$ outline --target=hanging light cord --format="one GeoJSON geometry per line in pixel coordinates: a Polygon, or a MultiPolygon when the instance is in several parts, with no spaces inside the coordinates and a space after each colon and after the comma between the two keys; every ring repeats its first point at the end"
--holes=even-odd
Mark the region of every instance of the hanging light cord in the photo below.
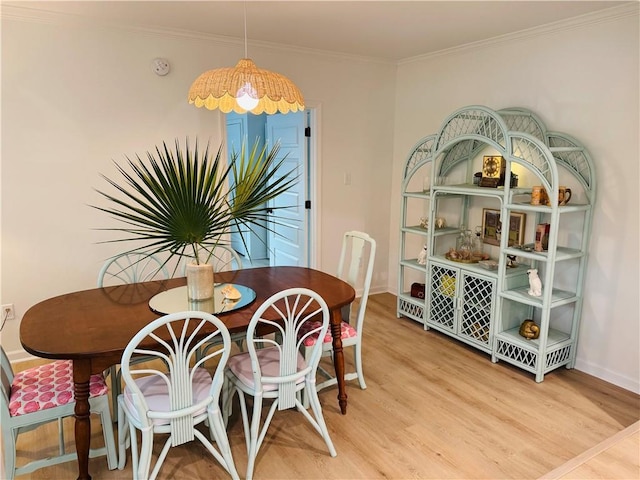
{"type": "Polygon", "coordinates": [[[246,2],[247,1],[243,2],[244,20],[244,41],[245,53],[244,57],[248,59],[248,54],[247,49],[248,51],[247,42],[247,23],[246,16],[247,18],[246,11],[246,2]]]}

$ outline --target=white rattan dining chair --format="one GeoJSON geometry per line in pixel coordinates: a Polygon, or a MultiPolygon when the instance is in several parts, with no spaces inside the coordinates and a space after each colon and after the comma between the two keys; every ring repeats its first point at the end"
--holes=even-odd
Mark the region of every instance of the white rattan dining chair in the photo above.
{"type": "Polygon", "coordinates": [[[142,253],[125,253],[113,257],[109,259],[104,263],[99,272],[97,282],[98,289],[109,286],[166,279],[170,276],[167,268],[164,262],[158,256],[142,253]]]}
{"type": "MultiPolygon", "coordinates": [[[[337,276],[351,285],[357,292],[361,292],[354,323],[350,322],[351,313],[350,308],[342,309],[341,336],[343,348],[353,347],[355,371],[345,372],[344,380],[358,380],[361,389],[366,389],[362,361],[362,338],[367,302],[372,278],[376,249],[376,241],[364,232],[350,231],[344,234],[342,247],[337,276]]],[[[325,369],[319,367],[318,371],[327,380],[317,383],[317,391],[337,383],[336,377],[325,369]]],[[[303,349],[306,359],[310,356],[319,337],[316,333],[307,337],[303,343],[303,349]]],[[[333,356],[333,348],[331,331],[328,331],[323,338],[322,346],[323,356],[333,356]]],[[[301,335],[316,327],[317,321],[311,321],[301,329],[301,335]]],[[[308,407],[308,402],[305,396],[303,404],[308,407]]]]}
{"type": "Polygon", "coordinates": [[[223,399],[223,408],[226,421],[231,413],[232,398],[238,392],[248,455],[246,478],[252,479],[258,451],[263,443],[269,426],[276,411],[295,408],[302,413],[324,440],[332,458],[337,455],[325,423],[315,385],[316,370],[321,356],[321,345],[317,344],[306,361],[300,352],[300,346],[305,337],[297,339],[301,325],[312,317],[318,316],[322,318],[316,329],[309,331],[308,335],[317,334],[325,336],[329,323],[329,310],[322,297],[310,289],[292,288],[276,294],[267,299],[253,315],[247,330],[247,351],[230,357],[226,371],[223,399]],[[300,400],[302,390],[307,390],[313,416],[305,409],[300,400]],[[250,424],[244,395],[253,396],[253,411],[250,424]],[[272,403],[262,424],[263,399],[271,399],[272,403]],[[256,336],[261,327],[275,331],[275,335],[256,336]]]}
{"type": "MultiPolygon", "coordinates": [[[[1,407],[1,424],[4,449],[4,462],[5,474],[3,478],[10,479],[46,467],[76,460],[77,452],[66,452],[63,425],[63,419],[74,415],[75,404],[74,397],[73,368],[72,360],[59,360],[14,373],[4,349],[0,347],[0,357],[2,382],[1,407]],[[58,455],[30,461],[17,467],[16,441],[19,435],[53,421],[58,421],[58,438],[59,450],[58,455]]],[[[109,470],[117,468],[117,457],[108,398],[108,390],[102,374],[91,376],[89,405],[91,413],[100,415],[105,447],[90,450],[89,457],[106,455],[109,470]]]]}
{"type": "MultiPolygon", "coordinates": [[[[113,257],[107,260],[100,269],[97,280],[97,286],[100,288],[117,285],[128,284],[147,281],[168,279],[170,275],[165,263],[158,256],[141,253],[125,253],[113,257]]],[[[111,378],[111,384],[112,410],[115,414],[117,410],[117,398],[121,391],[121,376],[120,371],[117,365],[112,365],[105,373],[106,378],[111,378]]],[[[142,357],[135,360],[141,362],[147,361],[142,357]]]]}
{"type": "Polygon", "coordinates": [[[220,395],[224,380],[224,370],[230,354],[231,341],[228,331],[223,322],[213,315],[203,312],[189,311],[166,315],[150,323],[134,336],[125,349],[121,360],[121,370],[125,386],[118,398],[119,469],[123,469],[126,461],[126,448],[130,444],[134,479],[153,479],[157,476],[170,448],[198,439],[234,480],[238,479],[220,409],[220,395]],[[168,434],[161,451],[151,472],[153,442],[155,434],[168,434]],[[195,361],[196,349],[216,338],[222,339],[202,359],[195,361]],[[147,358],[155,358],[152,362],[132,368],[131,360],[134,355],[143,355],[147,358]],[[217,445],[217,449],[209,439],[195,427],[204,422],[208,423],[210,437],[217,445]],[[203,367],[204,362],[216,358],[217,362],[213,376],[203,367]],[[140,453],[138,451],[137,430],[141,432],[140,453]]]}

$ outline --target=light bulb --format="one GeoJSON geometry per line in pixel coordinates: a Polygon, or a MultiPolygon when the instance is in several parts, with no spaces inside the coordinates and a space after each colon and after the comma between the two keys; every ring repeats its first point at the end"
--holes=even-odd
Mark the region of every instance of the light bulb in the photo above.
{"type": "Polygon", "coordinates": [[[248,111],[252,111],[258,104],[259,100],[257,97],[257,92],[248,81],[237,91],[236,100],[239,106],[248,111]]]}

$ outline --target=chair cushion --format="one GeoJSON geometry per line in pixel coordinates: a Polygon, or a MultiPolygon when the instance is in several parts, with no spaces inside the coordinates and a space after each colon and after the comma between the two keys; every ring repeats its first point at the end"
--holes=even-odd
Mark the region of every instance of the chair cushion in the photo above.
{"type": "MultiPolygon", "coordinates": [[[[148,406],[150,411],[159,412],[167,412],[171,411],[167,382],[158,375],[149,375],[135,379],[135,382],[142,393],[148,406]]],[[[196,404],[206,399],[209,395],[212,383],[212,377],[206,369],[202,368],[197,368],[193,377],[192,390],[193,394],[192,401],[196,404]]],[[[125,385],[124,394],[124,400],[128,413],[139,422],[140,418],[133,401],[132,391],[129,387],[125,385]]],[[[169,424],[171,420],[154,418],[152,422],[156,425],[169,424]]],[[[206,406],[193,414],[194,415],[200,415],[206,411],[206,406]]]]}
{"type": "MultiPolygon", "coordinates": [[[[341,323],[341,338],[343,339],[355,337],[357,336],[357,331],[353,326],[343,321],[341,323]]],[[[308,332],[321,326],[321,322],[317,321],[308,321],[301,325],[299,333],[300,338],[308,332]]],[[[315,345],[319,335],[319,332],[315,332],[304,339],[303,344],[308,347],[315,345]]],[[[329,327],[322,343],[332,343],[332,337],[331,330],[329,327]]]]}
{"type": "MultiPolygon", "coordinates": [[[[244,352],[231,357],[228,362],[228,369],[244,384],[250,388],[255,389],[253,374],[250,356],[248,352],[244,352]]],[[[257,350],[257,355],[263,377],[276,377],[280,376],[280,356],[279,349],[274,346],[257,350]]],[[[298,371],[305,369],[307,364],[300,352],[297,352],[297,367],[298,371]]],[[[278,384],[263,384],[264,391],[273,391],[278,389],[278,384]]],[[[296,383],[303,383],[304,377],[300,377],[296,383]]]]}
{"type": "MultiPolygon", "coordinates": [[[[31,368],[17,373],[14,377],[11,387],[9,403],[9,411],[11,416],[17,416],[56,407],[74,402],[73,364],[71,360],[59,360],[40,366],[31,368]]],[[[90,397],[105,395],[109,390],[101,373],[90,376],[90,397]]]]}

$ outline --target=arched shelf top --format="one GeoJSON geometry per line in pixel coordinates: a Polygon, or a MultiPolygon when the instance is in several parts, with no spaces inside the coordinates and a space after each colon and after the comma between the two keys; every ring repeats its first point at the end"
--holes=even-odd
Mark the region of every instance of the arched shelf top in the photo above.
{"type": "Polygon", "coordinates": [[[590,193],[593,202],[596,189],[596,178],[594,164],[589,152],[580,142],[566,134],[557,132],[547,132],[547,143],[552,152],[556,162],[573,173],[576,178],[581,181],[586,191],[590,193]]]}
{"type": "Polygon", "coordinates": [[[436,137],[436,141],[434,147],[434,154],[437,155],[444,151],[446,151],[454,144],[462,141],[467,142],[472,142],[478,140],[492,145],[499,150],[506,150],[506,140],[507,126],[500,116],[495,111],[483,106],[470,106],[458,110],[448,117],[443,123],[436,137]]]}
{"type": "Polygon", "coordinates": [[[546,128],[537,115],[530,111],[523,108],[514,107],[500,110],[497,113],[504,121],[509,131],[527,133],[544,143],[546,140],[546,128]]]}
{"type": "Polygon", "coordinates": [[[515,132],[510,132],[509,137],[511,147],[509,153],[511,160],[520,164],[532,171],[543,180],[547,188],[557,185],[559,180],[556,166],[552,154],[544,143],[537,138],[527,133],[515,132]]]}
{"type": "Polygon", "coordinates": [[[434,166],[438,173],[445,175],[459,163],[472,160],[487,146],[493,147],[500,154],[536,173],[550,189],[557,188],[559,180],[557,166],[561,166],[579,180],[592,202],[595,195],[595,172],[593,162],[586,148],[574,138],[560,132],[549,132],[544,124],[536,114],[523,107],[511,107],[495,111],[482,105],[472,105],[457,110],[446,119],[437,133],[423,138],[413,148],[407,158],[404,171],[405,182],[421,166],[428,162],[434,162],[434,166]]]}
{"type": "Polygon", "coordinates": [[[429,135],[418,141],[411,150],[406,160],[403,176],[404,181],[407,181],[413,174],[417,170],[425,164],[432,161],[433,156],[432,151],[433,144],[435,140],[435,135],[429,135]]]}

